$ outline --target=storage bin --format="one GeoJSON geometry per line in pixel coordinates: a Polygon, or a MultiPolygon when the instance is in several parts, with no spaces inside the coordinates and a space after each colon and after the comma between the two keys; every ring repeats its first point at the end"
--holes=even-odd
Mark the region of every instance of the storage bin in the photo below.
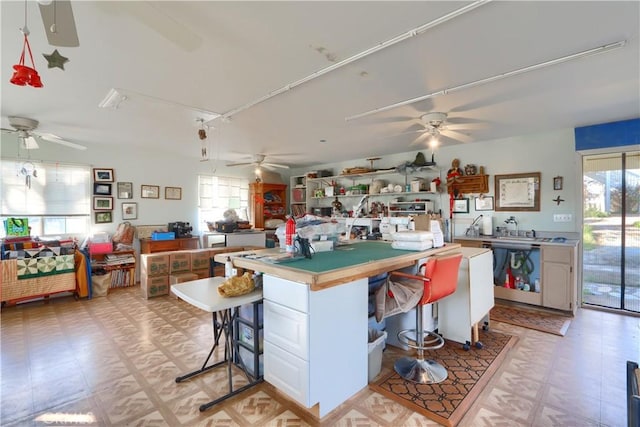
{"type": "Polygon", "coordinates": [[[107,296],[109,287],[111,282],[111,273],[110,271],[105,274],[101,275],[92,274],[91,278],[92,288],[92,297],[100,297],[107,296]]]}
{"type": "Polygon", "coordinates": [[[113,246],[112,242],[105,242],[101,243],[89,243],[89,251],[91,255],[94,254],[102,254],[109,253],[113,251],[113,246]]]}
{"type": "MultiPolygon", "coordinates": [[[[247,371],[250,375],[255,376],[254,369],[254,353],[240,345],[239,350],[239,355],[247,371]]],[[[263,376],[264,370],[263,360],[263,356],[264,355],[260,354],[259,359],[259,371],[258,376],[263,376]]]]}
{"type": "Polygon", "coordinates": [[[175,238],[175,232],[153,232],[151,236],[152,241],[153,240],[174,240],[175,238]]]}
{"type": "MultiPolygon", "coordinates": [[[[247,321],[252,323],[254,319],[254,304],[246,304],[239,307],[239,317],[247,321]]],[[[261,302],[258,306],[258,324],[261,325],[263,324],[263,305],[261,302]]]]}
{"type": "MultiPolygon", "coordinates": [[[[238,327],[239,341],[244,343],[254,348],[254,329],[250,326],[239,322],[238,327]]],[[[259,329],[259,351],[263,351],[263,329],[259,329]]]]}
{"type": "Polygon", "coordinates": [[[379,331],[375,329],[369,329],[368,334],[368,381],[371,382],[378,376],[381,371],[382,359],[382,353],[387,335],[386,331],[379,331]]]}

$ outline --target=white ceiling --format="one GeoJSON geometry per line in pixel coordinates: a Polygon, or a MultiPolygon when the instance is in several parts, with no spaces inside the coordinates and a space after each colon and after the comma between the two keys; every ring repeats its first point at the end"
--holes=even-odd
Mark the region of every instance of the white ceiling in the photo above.
{"type": "MultiPolygon", "coordinates": [[[[230,121],[214,120],[207,140],[213,157],[239,161],[245,154],[266,153],[269,161],[302,166],[424,149],[426,141],[413,142],[421,133],[406,133],[420,128],[418,119],[424,112],[447,112],[452,124],[468,124],[464,137],[468,143],[640,117],[640,2],[590,1],[493,1],[403,41],[330,72],[234,114],[230,121]],[[627,42],[623,48],[555,65],[348,121],[345,117],[623,40],[627,42]]],[[[70,58],[64,69],[48,68],[42,53],[50,54],[55,47],[48,45],[36,1],[27,2],[31,47],[45,88],[21,87],[8,83],[21,51],[24,2],[1,1],[2,18],[2,128],[9,127],[7,116],[25,116],[40,120],[40,129],[92,148],[103,144],[124,152],[129,146],[200,158],[196,118],[205,116],[198,109],[226,114],[323,69],[454,11],[470,2],[433,1],[275,2],[207,2],[203,1],[157,2],[72,2],[80,47],[57,47],[61,55],[70,58]],[[117,110],[97,108],[111,87],[129,92],[129,98],[117,110]],[[152,102],[154,97],[171,103],[152,102]]],[[[445,144],[462,143],[446,138],[445,144]]]]}

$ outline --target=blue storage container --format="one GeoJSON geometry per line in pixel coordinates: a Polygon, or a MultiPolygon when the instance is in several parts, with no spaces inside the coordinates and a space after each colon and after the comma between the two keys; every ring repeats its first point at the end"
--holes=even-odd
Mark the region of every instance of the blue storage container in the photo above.
{"type": "Polygon", "coordinates": [[[152,241],[153,240],[174,240],[175,238],[175,232],[153,232],[151,236],[152,241]]]}

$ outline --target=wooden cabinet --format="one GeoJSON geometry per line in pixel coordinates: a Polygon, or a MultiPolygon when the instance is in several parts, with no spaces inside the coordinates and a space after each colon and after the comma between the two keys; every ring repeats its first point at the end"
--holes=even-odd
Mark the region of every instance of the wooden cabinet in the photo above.
{"type": "Polygon", "coordinates": [[[121,287],[134,286],[136,282],[136,255],[134,250],[126,250],[124,251],[117,251],[106,253],[91,254],[91,271],[102,270],[110,272],[111,276],[110,288],[116,288],[121,287]]]}
{"type": "Polygon", "coordinates": [[[287,204],[287,184],[276,184],[259,182],[250,184],[249,199],[249,213],[251,222],[255,228],[265,228],[265,221],[269,219],[277,219],[286,220],[287,204]]]}
{"type": "Polygon", "coordinates": [[[489,189],[488,182],[488,175],[465,175],[458,177],[447,185],[448,191],[450,193],[455,192],[464,194],[471,193],[488,193],[489,189]]]}
{"type": "Polygon", "coordinates": [[[569,247],[542,246],[542,279],[541,283],[542,295],[542,305],[546,307],[562,310],[575,312],[577,307],[577,285],[575,273],[576,263],[575,248],[569,247]]]}
{"type": "Polygon", "coordinates": [[[140,249],[142,254],[146,254],[158,252],[173,251],[189,249],[199,249],[199,237],[187,237],[185,238],[178,238],[170,240],[162,240],[140,239],[140,249]]]}

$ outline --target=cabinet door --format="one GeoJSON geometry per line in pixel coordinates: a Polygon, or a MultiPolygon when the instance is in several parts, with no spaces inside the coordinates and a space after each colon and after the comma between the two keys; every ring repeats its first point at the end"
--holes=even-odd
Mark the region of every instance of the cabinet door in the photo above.
{"type": "Polygon", "coordinates": [[[543,262],[542,293],[543,306],[563,310],[571,310],[571,300],[570,285],[572,282],[572,274],[570,265],[561,263],[549,262],[543,262]]]}
{"type": "Polygon", "coordinates": [[[543,246],[541,253],[542,257],[542,306],[563,310],[574,310],[572,302],[574,298],[576,285],[574,274],[574,253],[575,249],[573,247],[553,246],[543,246]]]}

